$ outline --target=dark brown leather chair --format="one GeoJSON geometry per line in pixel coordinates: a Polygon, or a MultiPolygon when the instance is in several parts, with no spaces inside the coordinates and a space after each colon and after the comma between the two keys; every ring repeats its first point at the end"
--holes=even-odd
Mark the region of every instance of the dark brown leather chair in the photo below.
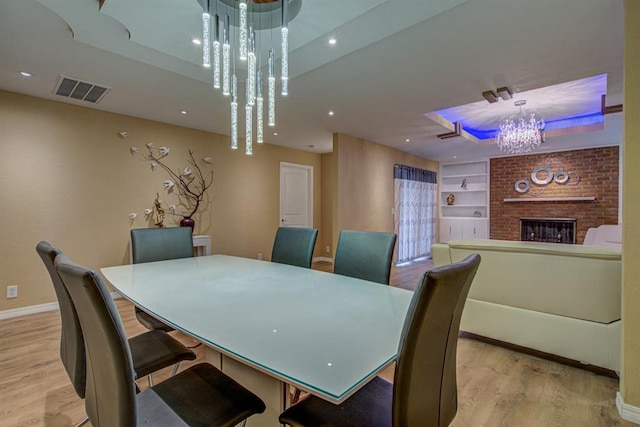
{"type": "Polygon", "coordinates": [[[392,259],[396,237],[395,233],[372,232],[349,230],[341,230],[338,241],[334,263],[334,273],[384,284],[389,284],[392,259]]]}
{"type": "MultiPolygon", "coordinates": [[[[131,229],[130,233],[131,239],[132,260],[133,264],[175,259],[193,257],[194,253],[191,227],[168,227],[162,228],[131,229]]],[[[135,311],[136,317],[141,324],[150,330],[161,330],[170,332],[174,330],[171,326],[167,325],[139,308],[135,306],[135,311]]]]}
{"type": "MultiPolygon", "coordinates": [[[[48,271],[56,293],[60,309],[61,327],[60,357],[77,394],[81,398],[85,398],[86,378],[86,363],[85,346],[83,334],[76,309],[66,288],[54,268],[54,259],[62,253],[47,242],[41,241],[36,245],[36,250],[48,271]]],[[[163,331],[150,331],[129,339],[130,346],[133,357],[133,364],[137,378],[141,378],[166,367],[174,365],[174,374],[179,362],[186,360],[195,360],[196,354],[163,331]]]]}
{"type": "Polygon", "coordinates": [[[335,405],[314,396],[304,399],[281,414],[280,421],[291,426],[400,427],[444,427],[451,423],[457,413],[457,393],[456,360],[460,321],[468,292],[480,262],[479,254],[473,254],[458,263],[442,266],[425,273],[416,289],[407,314],[400,340],[394,381],[393,385],[377,376],[342,404],[335,405]]]}
{"type": "Polygon", "coordinates": [[[118,427],[129,427],[137,425],[188,426],[233,426],[254,414],[263,412],[266,406],[259,398],[211,365],[204,363],[196,365],[161,383],[136,395],[135,375],[132,356],[120,317],[108,291],[99,276],[93,271],[72,263],[64,254],[56,256],[54,266],[74,304],[84,336],[87,358],[87,378],[85,404],[87,414],[93,426],[118,427]]]}

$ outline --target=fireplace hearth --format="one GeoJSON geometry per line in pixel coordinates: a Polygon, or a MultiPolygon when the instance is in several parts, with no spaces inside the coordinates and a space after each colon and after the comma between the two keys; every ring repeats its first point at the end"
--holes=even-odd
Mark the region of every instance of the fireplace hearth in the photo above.
{"type": "Polygon", "coordinates": [[[556,243],[575,244],[576,240],[576,218],[520,218],[520,229],[521,241],[530,241],[556,243]]]}

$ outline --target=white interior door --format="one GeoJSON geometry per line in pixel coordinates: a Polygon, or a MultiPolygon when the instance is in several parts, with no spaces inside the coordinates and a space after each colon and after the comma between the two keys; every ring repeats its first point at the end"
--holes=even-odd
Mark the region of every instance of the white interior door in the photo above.
{"type": "Polygon", "coordinates": [[[305,227],[309,228],[313,227],[313,168],[312,166],[281,162],[280,165],[280,226],[305,227]]]}

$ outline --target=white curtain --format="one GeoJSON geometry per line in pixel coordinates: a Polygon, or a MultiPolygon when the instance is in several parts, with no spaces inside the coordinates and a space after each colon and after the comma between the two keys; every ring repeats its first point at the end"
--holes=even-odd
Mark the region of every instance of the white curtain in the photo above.
{"type": "Polygon", "coordinates": [[[427,171],[402,165],[396,165],[394,173],[395,194],[394,198],[395,210],[395,232],[398,238],[397,262],[405,262],[418,258],[431,256],[431,245],[435,242],[436,234],[437,202],[437,185],[435,172],[427,171]]]}

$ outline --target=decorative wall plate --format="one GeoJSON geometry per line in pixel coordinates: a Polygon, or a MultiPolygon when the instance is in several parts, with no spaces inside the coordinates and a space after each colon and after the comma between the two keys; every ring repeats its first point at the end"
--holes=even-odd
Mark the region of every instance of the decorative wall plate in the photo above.
{"type": "Polygon", "coordinates": [[[516,180],[515,187],[514,185],[516,191],[520,193],[527,193],[530,187],[530,182],[526,179],[521,179],[517,181],[516,180]]]}
{"type": "Polygon", "coordinates": [[[531,181],[538,185],[547,185],[552,181],[554,177],[554,173],[551,168],[545,166],[541,166],[534,169],[531,174],[531,181]],[[545,179],[538,179],[538,173],[542,171],[548,172],[545,179]]]}

